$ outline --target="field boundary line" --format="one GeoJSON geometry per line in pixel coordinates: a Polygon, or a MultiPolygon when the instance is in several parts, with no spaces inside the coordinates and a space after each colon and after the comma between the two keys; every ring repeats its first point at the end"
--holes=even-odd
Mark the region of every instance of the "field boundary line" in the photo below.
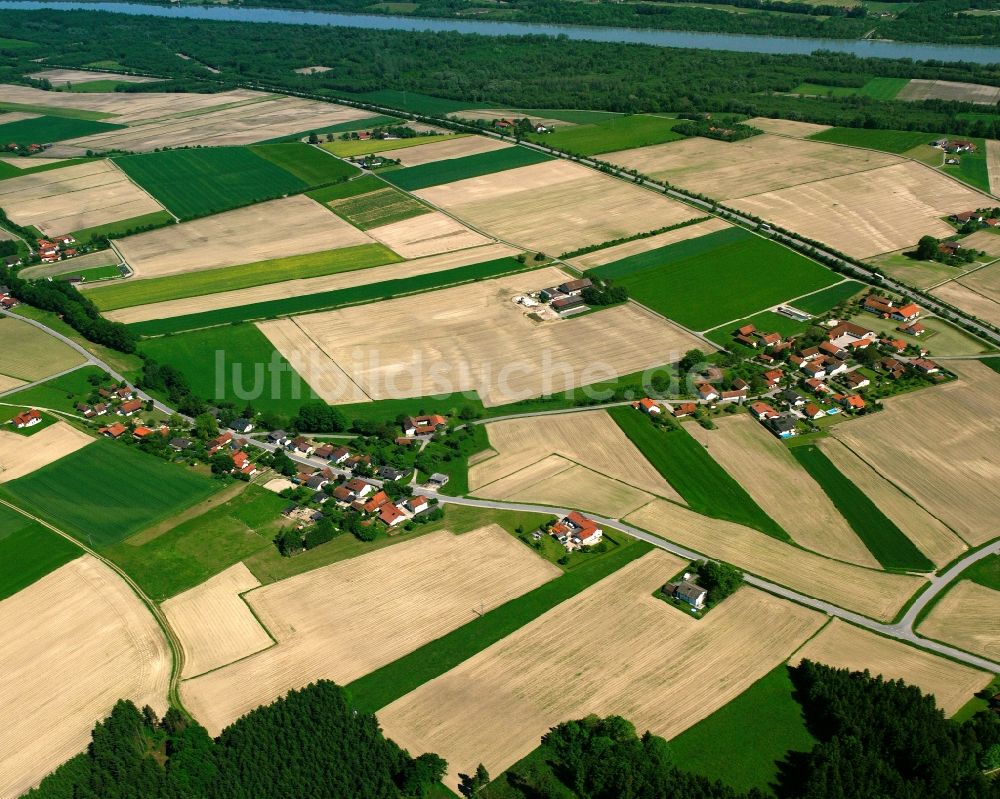
{"type": "MultiPolygon", "coordinates": [[[[888,168],[900,164],[890,164],[856,170],[837,175],[808,180],[791,185],[768,191],[754,193],[737,197],[727,198],[721,202],[730,203],[800,187],[835,179],[857,175],[888,168]]],[[[884,151],[872,150],[871,148],[851,147],[866,152],[875,152],[899,158],[904,163],[907,159],[894,153],[888,153],[884,151]]],[[[801,139],[794,139],[798,141],[804,141],[801,139]]],[[[842,145],[849,148],[849,145],[842,145]]],[[[829,142],[820,142],[826,144],[829,142]]],[[[787,137],[793,139],[795,137],[787,137]]]]}
{"type": "Polygon", "coordinates": [[[349,373],[304,329],[300,325],[295,316],[288,317],[288,319],[302,335],[322,352],[331,363],[343,372],[348,379],[369,401],[373,402],[377,401],[359,382],[349,373]]]}
{"type": "Polygon", "coordinates": [[[957,282],[965,278],[966,276],[971,275],[989,266],[994,265],[1000,262],[1000,258],[996,258],[988,262],[982,263],[978,266],[965,272],[960,275],[953,277],[949,277],[928,287],[925,291],[931,292],[935,289],[952,282],[957,282]]]}
{"type": "Polygon", "coordinates": [[[175,223],[180,223],[181,219],[169,208],[168,208],[148,191],[131,178],[124,170],[120,168],[113,158],[104,159],[120,174],[126,178],[134,187],[144,194],[157,205],[172,216],[175,223]]]}

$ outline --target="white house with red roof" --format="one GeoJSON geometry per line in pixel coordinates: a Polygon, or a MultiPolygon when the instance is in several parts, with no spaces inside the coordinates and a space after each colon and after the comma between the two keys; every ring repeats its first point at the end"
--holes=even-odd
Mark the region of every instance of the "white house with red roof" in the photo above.
{"type": "Polygon", "coordinates": [[[595,522],[576,511],[573,511],[553,525],[551,532],[564,546],[569,551],[585,546],[592,546],[600,542],[603,536],[603,529],[595,522]]]}
{"type": "Polygon", "coordinates": [[[37,409],[32,408],[27,411],[15,416],[12,421],[17,429],[30,428],[42,422],[42,415],[37,409]]]}

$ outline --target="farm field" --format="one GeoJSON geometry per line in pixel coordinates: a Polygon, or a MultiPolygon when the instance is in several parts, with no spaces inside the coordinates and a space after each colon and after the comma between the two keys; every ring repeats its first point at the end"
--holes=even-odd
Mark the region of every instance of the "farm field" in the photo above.
{"type": "MultiPolygon", "coordinates": [[[[81,540],[98,547],[115,543],[142,528],[163,519],[208,496],[219,486],[202,475],[197,475],[131,448],[102,439],[3,485],[3,494],[81,540]],[[114,493],[109,493],[109,486],[114,486],[114,493]]],[[[33,443],[50,430],[68,426],[62,422],[31,437],[33,443]]],[[[70,427],[74,436],[85,436],[70,427]]]]}
{"type": "Polygon", "coordinates": [[[708,235],[637,255],[596,268],[592,273],[598,277],[611,279],[628,290],[637,301],[691,329],[704,330],[735,320],[783,301],[837,283],[839,276],[801,255],[741,228],[729,228],[708,235]],[[724,293],[717,289],[722,285],[728,287],[724,293]]]}
{"type": "Polygon", "coordinates": [[[748,588],[742,589],[698,623],[650,595],[683,565],[681,561],[659,550],[640,558],[456,667],[382,709],[377,715],[387,734],[412,753],[436,751],[450,763],[446,784],[455,789],[459,773],[468,773],[481,760],[492,774],[501,772],[534,749],[540,736],[558,722],[591,714],[621,714],[641,728],[669,738],[713,712],[771,670],[823,623],[821,615],[748,588]],[[578,662],[571,680],[563,679],[570,662],[578,662]],[[698,652],[696,659],[672,656],[679,652],[698,652]],[[477,714],[462,711],[475,705],[477,714]],[[623,663],[620,652],[630,653],[623,663]]]}
{"type": "Polygon", "coordinates": [[[462,134],[447,134],[426,135],[403,139],[338,140],[321,144],[320,147],[330,153],[341,158],[345,158],[384,152],[390,150],[397,150],[447,141],[462,134]]]}
{"type": "Polygon", "coordinates": [[[113,273],[116,277],[120,274],[117,269],[118,259],[112,250],[101,250],[51,264],[40,264],[20,269],[18,273],[20,277],[33,279],[70,274],[77,275],[86,275],[88,280],[97,279],[88,275],[96,274],[104,268],[108,268],[109,274],[113,273]]]}
{"type": "Polygon", "coordinates": [[[398,159],[404,167],[412,167],[448,159],[455,159],[510,148],[512,144],[483,136],[452,136],[440,141],[381,152],[383,156],[392,159],[398,159]]]}
{"type": "Polygon", "coordinates": [[[674,132],[672,128],[683,120],[647,115],[613,116],[594,123],[568,127],[561,126],[551,133],[543,134],[528,134],[527,139],[564,151],[586,156],[665,143],[682,139],[682,135],[674,132]]]}
{"type": "Polygon", "coordinates": [[[804,83],[793,89],[793,93],[798,94],[821,96],[831,95],[835,97],[862,96],[880,99],[893,99],[911,81],[907,78],[896,78],[883,77],[869,79],[864,85],[857,87],[830,86],[808,82],[804,83]]]}
{"type": "Polygon", "coordinates": [[[369,231],[369,235],[406,259],[412,259],[480,246],[492,243],[490,239],[472,230],[453,218],[437,211],[383,225],[369,231]]]}
{"type": "Polygon", "coordinates": [[[833,560],[802,550],[742,525],[701,515],[662,500],[656,500],[626,517],[624,521],[709,556],[735,564],[749,572],[814,597],[826,600],[875,619],[891,620],[912,595],[926,583],[923,578],[875,571],[833,560]],[[843,586],[852,585],[852,591],[844,593],[843,586]]]}
{"type": "Polygon", "coordinates": [[[867,261],[890,277],[917,288],[926,289],[953,279],[963,274],[967,268],[977,264],[954,267],[931,261],[919,261],[904,255],[913,249],[912,245],[899,251],[881,254],[867,261]]]}
{"type": "Polygon", "coordinates": [[[475,494],[480,497],[579,509],[612,518],[619,518],[652,500],[653,495],[574,463],[559,455],[551,455],[527,467],[475,489],[475,494]]]}
{"type": "Polygon", "coordinates": [[[404,190],[412,191],[507,171],[517,168],[550,161],[551,157],[541,152],[523,147],[510,147],[499,150],[495,150],[406,168],[385,173],[386,180],[404,190]]]}
{"type": "Polygon", "coordinates": [[[1000,141],[994,140],[986,140],[985,144],[986,148],[986,155],[990,188],[990,192],[996,196],[1000,196],[1000,141]]]}
{"type": "Polygon", "coordinates": [[[18,387],[25,384],[25,381],[5,375],[0,375],[0,391],[7,391],[18,387]]]}
{"type": "Polygon", "coordinates": [[[277,646],[233,664],[182,684],[182,694],[193,715],[214,734],[248,710],[321,677],[345,684],[474,619],[477,613],[492,609],[560,575],[560,570],[535,554],[501,528],[493,525],[457,536],[442,531],[284,580],[248,593],[246,598],[260,622],[278,641],[277,646]]]}
{"type": "Polygon", "coordinates": [[[146,190],[169,210],[182,219],[208,215],[302,191],[309,187],[306,182],[261,157],[248,148],[221,147],[205,149],[170,150],[115,158],[114,162],[134,181],[146,190]]]}
{"type": "Polygon", "coordinates": [[[75,545],[36,522],[5,506],[0,506],[0,601],[8,598],[64,564],[81,555],[82,551],[75,545]]]}
{"type": "Polygon", "coordinates": [[[1000,591],[980,585],[969,580],[962,580],[947,590],[946,594],[934,605],[931,611],[918,627],[918,631],[921,635],[947,643],[969,652],[995,660],[1000,659],[1000,631],[996,622],[1000,614],[1000,591]]]}
{"type": "Polygon", "coordinates": [[[106,72],[71,69],[51,68],[32,73],[26,76],[38,80],[47,80],[55,86],[65,87],[74,84],[91,82],[101,79],[110,79],[118,83],[145,83],[156,82],[157,79],[133,75],[128,75],[106,72]]]}
{"type": "Polygon", "coordinates": [[[239,594],[261,586],[259,582],[247,569],[243,563],[237,563],[203,583],[163,603],[162,608],[170,624],[178,634],[185,652],[185,659],[182,677],[187,679],[228,664],[271,646],[273,642],[239,594]]]}
{"type": "Polygon", "coordinates": [[[430,213],[430,208],[409,195],[405,194],[378,181],[381,187],[370,192],[330,201],[329,206],[336,214],[360,229],[365,230],[402,221],[420,215],[430,213]]]}
{"type": "Polygon", "coordinates": [[[1000,88],[994,86],[938,80],[914,79],[898,94],[897,99],[904,100],[925,100],[929,99],[952,100],[990,105],[994,105],[1000,101],[1000,88]]]}
{"type": "Polygon", "coordinates": [[[838,305],[853,298],[866,288],[865,284],[852,280],[846,280],[804,297],[796,299],[791,303],[797,309],[816,315],[822,315],[838,305]]]}
{"type": "Polygon", "coordinates": [[[817,133],[810,137],[811,140],[876,150],[901,155],[918,146],[928,144],[935,139],[934,134],[918,131],[908,131],[833,127],[827,130],[817,133]]]}
{"type": "Polygon", "coordinates": [[[693,423],[684,427],[696,441],[703,445],[710,456],[747,491],[759,507],[788,533],[801,546],[827,556],[868,567],[879,568],[879,563],[824,492],[821,486],[797,462],[791,451],[748,414],[718,420],[716,430],[706,430],[693,423]]]}
{"type": "Polygon", "coordinates": [[[103,122],[54,116],[40,116],[36,117],[4,122],[4,118],[0,116],[0,137],[4,142],[15,143],[23,147],[40,142],[53,142],[115,130],[124,127],[103,122]]]}
{"type": "Polygon", "coordinates": [[[965,704],[972,695],[990,682],[992,675],[929,653],[851,625],[838,619],[834,619],[819,634],[797,652],[790,662],[794,665],[805,658],[837,668],[847,668],[858,671],[867,669],[874,675],[882,674],[886,679],[901,679],[935,696],[938,706],[949,716],[965,704]]]}
{"type": "Polygon", "coordinates": [[[162,209],[154,212],[124,219],[119,221],[76,230],[73,234],[80,244],[93,243],[95,239],[106,237],[110,239],[131,235],[140,228],[151,226],[162,226],[174,223],[176,219],[167,211],[162,209]]]}
{"type": "MultiPolygon", "coordinates": [[[[134,324],[134,330],[143,335],[159,335],[254,320],[271,319],[286,315],[305,314],[384,300],[497,277],[505,274],[526,272],[531,270],[510,256],[487,261],[480,261],[491,254],[485,246],[421,259],[417,268],[412,261],[397,265],[402,276],[390,280],[388,267],[376,268],[384,271],[344,275],[345,282],[338,281],[336,276],[314,279],[348,287],[338,289],[281,297],[289,289],[300,288],[300,281],[288,281],[275,285],[278,299],[248,304],[234,302],[243,292],[229,292],[222,295],[212,295],[208,303],[212,310],[134,324]],[[218,298],[225,299],[226,306],[216,305],[211,301],[218,298]],[[456,262],[461,265],[452,267],[448,265],[456,262]]],[[[182,302],[181,311],[187,311],[199,301],[196,297],[182,302]]],[[[273,293],[263,289],[249,289],[245,291],[261,291],[265,297],[273,293]]],[[[146,307],[161,309],[164,304],[146,307]]]]}
{"type": "Polygon", "coordinates": [[[160,714],[165,712],[171,658],[162,633],[151,615],[123,580],[97,560],[85,555],[72,561],[0,603],[0,621],[6,633],[0,641],[0,661],[4,662],[5,678],[0,685],[0,798],[15,799],[54,769],[87,747],[93,725],[106,716],[120,697],[133,700],[139,707],[149,704],[160,714]]]}
{"type": "MultiPolygon", "coordinates": [[[[94,388],[89,379],[95,376],[103,376],[103,370],[94,366],[85,366],[9,395],[3,398],[4,403],[21,403],[26,407],[36,407],[75,413],[76,404],[86,399],[92,392],[94,388]]],[[[0,418],[9,411],[5,408],[0,414],[0,418]]]]}
{"type": "Polygon", "coordinates": [[[581,270],[586,270],[680,242],[698,238],[708,234],[727,229],[729,225],[721,220],[713,217],[701,222],[690,224],[656,235],[597,250],[568,259],[569,263],[581,270]]]}
{"type": "Polygon", "coordinates": [[[946,526],[850,451],[843,443],[831,437],[818,441],[818,446],[834,466],[840,472],[868,497],[875,506],[915,544],[920,551],[938,566],[943,566],[960,556],[967,548],[960,538],[946,526]]]}
{"type": "Polygon", "coordinates": [[[976,546],[996,537],[995,510],[1000,502],[1000,471],[998,431],[993,421],[1000,410],[997,388],[1000,384],[1000,375],[975,361],[953,362],[948,367],[959,375],[959,380],[940,387],[888,399],[881,413],[835,427],[831,434],[887,479],[958,533],[969,544],[976,546]],[[913,419],[922,419],[919,435],[908,435],[905,453],[898,449],[899,433],[913,419]]]}
{"type": "Polygon", "coordinates": [[[699,215],[693,209],[627,183],[564,161],[549,161],[417,191],[418,196],[448,211],[477,228],[508,241],[542,252],[559,253],[676,224],[699,215]]]}
{"type": "Polygon", "coordinates": [[[371,239],[309,198],[300,195],[280,199],[120,239],[115,243],[138,279],[177,275],[371,243],[371,239]]]}
{"type": "Polygon", "coordinates": [[[629,407],[611,408],[607,413],[653,467],[676,489],[691,508],[699,513],[744,524],[783,541],[791,540],[788,533],[761,509],[743,487],[706,453],[704,447],[691,436],[684,425],[668,432],[658,429],[645,417],[629,407]]]}
{"type": "Polygon", "coordinates": [[[300,142],[291,142],[251,146],[251,151],[311,186],[320,186],[341,181],[359,174],[358,168],[341,160],[329,156],[313,146],[300,142]]]}
{"type": "Polygon", "coordinates": [[[839,471],[817,446],[807,445],[795,447],[792,451],[796,460],[819,484],[857,533],[860,538],[885,569],[930,572],[934,571],[934,566],[892,521],[851,481],[839,471]]]}
{"type": "Polygon", "coordinates": [[[484,120],[490,122],[496,119],[505,118],[510,120],[527,117],[533,122],[540,123],[549,127],[557,127],[561,124],[566,125],[590,124],[606,120],[611,117],[622,115],[616,112],[573,109],[521,109],[499,108],[472,108],[463,110],[449,111],[447,116],[469,120],[484,120]]]}
{"type": "Polygon", "coordinates": [[[32,382],[82,364],[85,360],[80,354],[49,334],[21,320],[3,316],[0,320],[0,374],[28,382],[32,382]]]}
{"type": "Polygon", "coordinates": [[[822,179],[860,172],[899,163],[896,157],[874,152],[852,151],[818,142],[766,134],[731,143],[696,136],[683,141],[606,154],[602,159],[720,200],[728,200],[764,192],[769,192],[822,179]]]}
{"type": "Polygon", "coordinates": [[[831,126],[812,123],[781,119],[775,119],[763,117],[756,117],[747,120],[745,124],[762,130],[768,134],[788,136],[795,138],[807,138],[828,129],[831,126]]]}
{"type": "Polygon", "coordinates": [[[295,317],[293,321],[319,349],[332,359],[373,399],[387,399],[475,389],[488,407],[583,385],[618,374],[627,374],[656,365],[648,360],[677,357],[698,343],[692,336],[633,304],[625,304],[580,317],[541,323],[530,320],[524,308],[511,301],[516,295],[565,281],[565,273],[550,267],[408,297],[386,300],[374,306],[359,306],[295,317]],[[363,346],[346,351],[343,344],[374,315],[380,319],[380,325],[366,336],[363,346]],[[543,355],[562,365],[560,374],[541,368],[543,355]],[[421,364],[437,363],[435,370],[423,369],[421,364]],[[511,363],[523,364],[516,369],[509,368],[511,363]],[[597,376],[595,362],[602,365],[597,376]]]}
{"type": "Polygon", "coordinates": [[[525,471],[534,476],[549,477],[556,473],[554,469],[564,464],[551,460],[553,455],[640,490],[679,502],[684,500],[654,469],[605,412],[596,410],[505,420],[488,423],[486,427],[490,442],[497,455],[477,462],[469,468],[469,485],[472,493],[487,495],[493,481],[510,478],[500,487],[515,491],[525,490],[530,484],[530,478],[522,477],[525,471]]]}
{"type": "Polygon", "coordinates": [[[0,180],[0,203],[12,221],[23,226],[34,226],[44,234],[57,235],[163,210],[159,203],[135,186],[111,161],[99,160],[87,163],[0,180]]]}
{"type": "MultiPolygon", "coordinates": [[[[1000,324],[1000,300],[988,296],[987,292],[974,289],[969,284],[973,278],[977,276],[978,272],[966,278],[946,283],[933,289],[930,293],[935,296],[985,321],[996,325],[1000,324]]],[[[992,272],[980,277],[979,285],[994,283],[999,272],[991,266],[979,271],[992,272]]]]}
{"type": "Polygon", "coordinates": [[[941,219],[957,209],[975,208],[983,204],[984,196],[916,163],[906,162],[857,174],[830,178],[790,188],[744,197],[731,204],[736,208],[767,219],[779,225],[828,244],[851,256],[864,258],[913,246],[921,236],[948,237],[954,229],[941,219]]]}
{"type": "MultiPolygon", "coordinates": [[[[8,483],[23,478],[30,479],[35,472],[85,447],[94,441],[90,436],[64,422],[60,421],[37,432],[29,437],[5,430],[0,430],[0,483],[8,483]]],[[[43,499],[41,504],[32,508],[34,513],[48,504],[43,499]]]]}
{"type": "Polygon", "coordinates": [[[371,268],[401,261],[401,257],[381,244],[368,243],[239,265],[137,280],[132,279],[92,288],[86,295],[103,311],[153,303],[159,303],[249,288],[279,282],[312,278],[371,268]]]}

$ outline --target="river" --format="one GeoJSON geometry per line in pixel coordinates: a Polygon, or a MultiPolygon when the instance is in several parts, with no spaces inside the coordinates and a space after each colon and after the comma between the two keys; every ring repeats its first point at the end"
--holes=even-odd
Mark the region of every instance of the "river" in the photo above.
{"type": "Polygon", "coordinates": [[[0,8],[18,10],[50,9],[55,10],[99,10],[123,14],[224,21],[335,26],[382,30],[441,31],[498,36],[535,34],[602,42],[635,43],[667,47],[725,50],[774,54],[808,54],[820,49],[853,54],[861,57],[908,58],[917,60],[966,61],[984,64],[1000,63],[1000,47],[912,43],[875,40],[847,40],[750,35],[508,22],[461,19],[443,19],[241,7],[179,5],[167,6],[110,2],[47,2],[43,0],[0,0],[0,8]]]}

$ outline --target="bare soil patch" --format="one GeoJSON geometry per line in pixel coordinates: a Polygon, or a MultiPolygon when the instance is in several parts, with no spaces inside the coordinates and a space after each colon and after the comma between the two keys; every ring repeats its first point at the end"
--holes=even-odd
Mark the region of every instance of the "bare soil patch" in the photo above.
{"type": "Polygon", "coordinates": [[[657,550],[628,565],[446,673],[382,709],[377,715],[387,734],[413,754],[434,750],[449,761],[448,786],[456,788],[459,773],[472,773],[481,760],[492,774],[498,774],[535,748],[541,735],[558,722],[591,714],[620,714],[638,727],[670,739],[729,701],[773,668],[823,623],[822,615],[746,587],[733,595],[700,622],[650,595],[682,566],[682,561],[657,550]]]}
{"type": "Polygon", "coordinates": [[[450,140],[381,152],[382,156],[400,160],[403,166],[409,167],[448,159],[459,158],[506,148],[514,145],[494,139],[476,135],[456,136],[450,140]]]}
{"type": "Polygon", "coordinates": [[[390,224],[379,226],[368,231],[368,235],[384,244],[404,258],[412,259],[480,246],[490,243],[490,239],[470,229],[453,218],[441,212],[435,211],[390,224]]]}
{"type": "Polygon", "coordinates": [[[740,415],[718,421],[716,430],[708,431],[697,425],[687,425],[690,434],[704,446],[711,457],[741,484],[762,509],[789,533],[798,544],[821,554],[860,565],[878,569],[880,564],[864,545],[816,481],[802,468],[784,445],[747,414],[740,415]]]}
{"type": "Polygon", "coordinates": [[[874,675],[881,675],[887,679],[901,679],[935,696],[938,705],[949,717],[990,681],[992,675],[923,651],[900,642],[851,625],[838,619],[833,619],[827,627],[798,651],[789,662],[795,665],[805,658],[837,668],[847,668],[857,671],[868,670],[874,675]]]}
{"type": "Polygon", "coordinates": [[[931,612],[919,626],[919,634],[950,644],[966,651],[996,660],[1000,658],[1000,592],[968,580],[962,580],[951,588],[934,606],[931,612]]]}
{"type": "Polygon", "coordinates": [[[657,500],[626,517],[625,521],[712,557],[730,562],[750,572],[808,595],[831,602],[875,619],[890,620],[906,602],[926,581],[920,577],[880,572],[830,559],[792,546],[745,526],[700,515],[675,504],[657,500]]]}
{"type": "Polygon", "coordinates": [[[246,595],[247,601],[279,644],[219,670],[182,683],[182,693],[189,710],[213,735],[242,714],[287,692],[322,677],[345,684],[394,660],[453,629],[559,575],[561,571],[495,525],[457,536],[442,531],[265,586],[246,595]]]}
{"type": "Polygon", "coordinates": [[[912,246],[923,235],[945,238],[954,231],[942,218],[959,210],[979,207],[987,201],[985,196],[921,164],[906,162],[864,172],[805,183],[801,185],[742,198],[731,203],[735,208],[752,213],[812,238],[829,244],[854,257],[863,258],[912,246]]]}
{"type": "Polygon", "coordinates": [[[718,231],[730,226],[716,217],[707,220],[653,236],[602,249],[570,259],[569,263],[583,270],[613,262],[634,255],[718,231]]]}
{"type": "Polygon", "coordinates": [[[87,748],[93,724],[105,717],[120,698],[131,699],[139,706],[150,705],[160,714],[165,712],[171,658],[163,635],[155,620],[123,580],[96,559],[86,555],[65,565],[0,604],[0,625],[5,632],[0,641],[0,660],[4,665],[4,678],[0,683],[0,798],[13,799],[32,787],[63,762],[87,748]]]}
{"type": "Polygon", "coordinates": [[[764,131],[765,133],[789,136],[797,138],[804,138],[828,130],[831,126],[791,120],[757,117],[747,120],[745,124],[750,125],[764,131]]]}
{"type": "Polygon", "coordinates": [[[949,100],[994,105],[1000,101],[1000,88],[986,85],[938,80],[912,79],[896,96],[896,100],[908,100],[913,101],[931,99],[949,100]]]}
{"type": "Polygon", "coordinates": [[[259,582],[241,562],[210,578],[205,582],[162,603],[162,609],[181,640],[185,655],[182,677],[187,678],[218,668],[271,646],[273,642],[239,594],[261,586],[259,582]]]}
{"type": "Polygon", "coordinates": [[[93,441],[91,437],[62,420],[27,437],[6,430],[0,431],[0,483],[8,482],[31,473],[79,449],[93,441]]]}
{"type": "Polygon", "coordinates": [[[330,71],[334,68],[328,66],[314,65],[295,69],[292,71],[298,74],[311,75],[330,71]]]}
{"type": "Polygon", "coordinates": [[[940,387],[918,391],[886,400],[884,411],[832,428],[832,434],[883,476],[953,529],[970,545],[979,545],[1000,535],[1000,521],[996,512],[1000,504],[1000,430],[995,421],[1000,415],[1000,375],[976,361],[951,361],[948,366],[962,379],[940,387]]]}
{"type": "Polygon", "coordinates": [[[562,160],[553,160],[416,191],[419,197],[452,213],[474,226],[500,238],[535,250],[555,254],[679,223],[698,215],[694,210],[637,186],[562,160]]]}

